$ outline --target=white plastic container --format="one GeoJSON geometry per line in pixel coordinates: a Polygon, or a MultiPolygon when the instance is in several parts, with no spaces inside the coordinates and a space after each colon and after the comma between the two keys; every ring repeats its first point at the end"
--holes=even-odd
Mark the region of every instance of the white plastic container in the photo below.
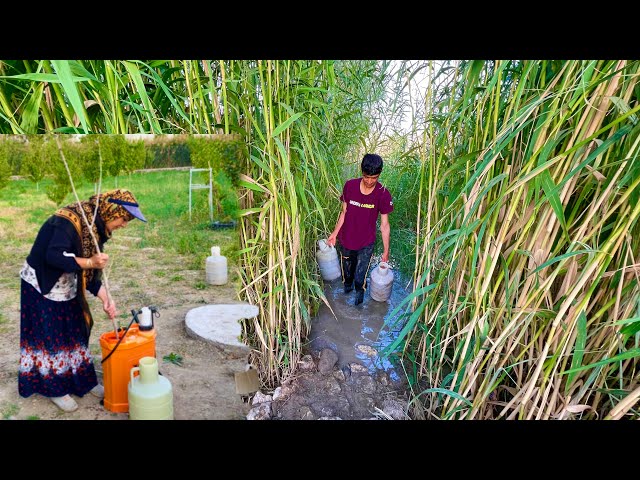
{"type": "Polygon", "coordinates": [[[139,323],[139,331],[150,331],[153,327],[152,313],[150,309],[146,306],[141,308],[140,316],[138,317],[139,323]]]}
{"type": "Polygon", "coordinates": [[[342,276],[337,252],[334,246],[330,246],[326,243],[326,239],[322,239],[317,241],[318,247],[316,256],[322,278],[327,281],[334,280],[342,276]]]}
{"type": "Polygon", "coordinates": [[[211,256],[207,257],[206,262],[206,283],[213,285],[222,285],[227,283],[227,257],[220,255],[220,246],[213,246],[211,249],[211,256]]]}
{"type": "Polygon", "coordinates": [[[129,420],[171,420],[174,418],[173,409],[173,395],[171,383],[164,377],[158,374],[158,364],[156,358],[147,356],[140,358],[138,367],[133,367],[130,372],[130,381],[128,387],[129,415],[129,420]],[[134,376],[135,371],[139,372],[139,376],[134,376]]]}
{"type": "Polygon", "coordinates": [[[378,266],[372,271],[371,276],[370,294],[371,298],[379,302],[385,302],[390,297],[393,283],[394,275],[392,270],[387,262],[380,262],[378,266]]]}

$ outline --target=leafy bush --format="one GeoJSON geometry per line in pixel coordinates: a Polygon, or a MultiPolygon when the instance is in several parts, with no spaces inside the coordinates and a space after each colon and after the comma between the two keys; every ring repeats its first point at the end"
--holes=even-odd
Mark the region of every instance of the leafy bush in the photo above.
{"type": "Polygon", "coordinates": [[[22,163],[22,173],[25,175],[37,185],[40,183],[48,172],[48,166],[52,159],[48,155],[52,152],[45,148],[45,143],[53,139],[50,135],[38,135],[34,134],[26,136],[27,142],[27,147],[24,151],[22,163]]]}
{"type": "MultiPolygon", "coordinates": [[[[68,173],[60,153],[54,137],[48,136],[49,138],[44,142],[42,152],[44,158],[48,159],[49,170],[53,179],[53,183],[48,185],[45,190],[49,198],[59,206],[68,194],[72,192],[71,184],[68,173]]],[[[63,136],[59,136],[62,150],[72,176],[75,186],[78,187],[81,182],[82,176],[82,146],[71,142],[63,136]]]]}
{"type": "MultiPolygon", "coordinates": [[[[99,182],[100,178],[100,153],[98,147],[98,135],[86,135],[81,138],[79,147],[80,151],[81,165],[83,176],[87,181],[95,184],[99,182]]],[[[103,164],[102,167],[102,177],[106,176],[106,171],[103,164]]]]}
{"type": "Polygon", "coordinates": [[[146,150],[144,141],[140,140],[135,142],[127,142],[126,148],[124,150],[124,172],[131,173],[136,170],[144,168],[146,156],[146,150]]]}
{"type": "Polygon", "coordinates": [[[5,136],[0,143],[0,150],[2,150],[1,156],[5,158],[9,166],[10,171],[9,175],[21,175],[21,170],[22,162],[26,148],[25,140],[26,136],[5,136]]]}
{"type": "Polygon", "coordinates": [[[246,154],[246,147],[244,142],[238,136],[230,136],[226,138],[214,137],[215,138],[200,137],[189,137],[187,141],[191,154],[191,164],[196,168],[206,168],[211,167],[216,173],[222,170],[236,187],[238,184],[239,176],[243,167],[243,160],[246,154]]]}
{"type": "Polygon", "coordinates": [[[128,146],[127,142],[122,135],[98,135],[98,139],[100,147],[103,164],[103,171],[116,178],[125,168],[127,158],[128,146]]]}
{"type": "Polygon", "coordinates": [[[189,148],[183,140],[172,140],[170,141],[162,140],[153,142],[146,144],[146,156],[143,168],[160,168],[181,167],[191,165],[190,153],[189,148]]]}
{"type": "Polygon", "coordinates": [[[119,175],[122,171],[129,173],[144,167],[146,152],[144,141],[128,142],[122,135],[87,135],[82,137],[80,144],[75,147],[79,152],[79,160],[84,177],[88,182],[97,183],[100,178],[100,161],[102,157],[102,177],[104,178],[109,175],[119,175]]]}
{"type": "Polygon", "coordinates": [[[196,168],[212,168],[213,174],[213,197],[216,214],[219,220],[226,221],[236,217],[238,208],[237,187],[242,164],[242,157],[244,150],[244,142],[236,137],[219,138],[201,137],[189,137],[187,141],[191,154],[192,166],[196,168]]]}
{"type": "Polygon", "coordinates": [[[11,170],[8,159],[9,155],[9,152],[7,148],[3,148],[7,142],[3,141],[0,141],[0,189],[4,188],[8,184],[9,180],[9,176],[11,175],[11,170]]]}

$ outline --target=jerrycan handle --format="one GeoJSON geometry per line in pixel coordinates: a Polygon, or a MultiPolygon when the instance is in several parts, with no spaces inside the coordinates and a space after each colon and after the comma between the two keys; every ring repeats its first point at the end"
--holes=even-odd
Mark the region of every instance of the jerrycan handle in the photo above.
{"type": "Polygon", "coordinates": [[[130,376],[131,384],[133,384],[134,376],[134,372],[137,371],[139,376],[140,368],[138,367],[132,367],[130,371],[130,376]]]}
{"type": "Polygon", "coordinates": [[[387,274],[389,271],[390,267],[388,263],[386,262],[380,262],[378,266],[379,268],[379,273],[382,275],[387,275],[387,274]]]}
{"type": "Polygon", "coordinates": [[[328,252],[332,250],[334,247],[327,244],[327,243],[326,239],[319,239],[317,243],[320,250],[320,251],[324,252],[328,252]]]}

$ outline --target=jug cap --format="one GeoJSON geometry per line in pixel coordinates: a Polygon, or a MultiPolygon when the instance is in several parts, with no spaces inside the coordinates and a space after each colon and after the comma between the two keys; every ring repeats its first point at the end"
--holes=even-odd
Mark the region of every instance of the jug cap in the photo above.
{"type": "Polygon", "coordinates": [[[212,246],[211,249],[211,255],[214,256],[219,256],[220,254],[220,247],[218,246],[212,246]]]}

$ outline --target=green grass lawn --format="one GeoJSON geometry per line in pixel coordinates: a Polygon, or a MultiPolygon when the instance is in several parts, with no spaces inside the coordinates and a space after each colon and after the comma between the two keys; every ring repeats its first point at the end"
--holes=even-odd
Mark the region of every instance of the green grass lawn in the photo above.
{"type": "MultiPolygon", "coordinates": [[[[124,175],[117,178],[117,188],[126,188],[134,193],[148,222],[132,221],[119,235],[140,238],[139,246],[161,248],[185,255],[190,263],[189,268],[200,268],[210,253],[210,247],[216,245],[221,246],[221,254],[227,256],[230,265],[235,263],[235,255],[238,250],[238,235],[235,229],[211,230],[206,190],[193,190],[192,219],[189,219],[189,171],[162,171],[124,175]]],[[[0,190],[0,239],[4,247],[33,241],[40,226],[59,207],[46,196],[46,187],[52,180],[46,179],[38,185],[26,179],[9,181],[8,186],[0,190]]],[[[214,220],[222,220],[219,216],[232,217],[237,211],[237,199],[231,198],[227,190],[221,206],[214,205],[214,220]]],[[[76,185],[80,199],[85,200],[94,194],[94,186],[85,182],[76,185]]],[[[116,178],[108,177],[103,180],[101,191],[116,188],[116,178]]],[[[61,204],[66,205],[75,201],[74,195],[70,192],[61,204]]]]}

